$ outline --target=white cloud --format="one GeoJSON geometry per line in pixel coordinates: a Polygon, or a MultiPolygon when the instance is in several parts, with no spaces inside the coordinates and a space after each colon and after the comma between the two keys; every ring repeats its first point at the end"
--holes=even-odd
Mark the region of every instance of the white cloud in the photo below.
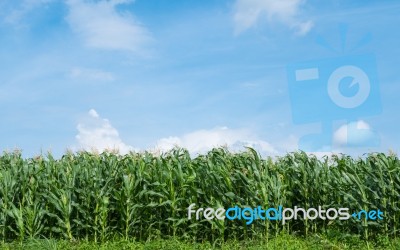
{"type": "Polygon", "coordinates": [[[99,116],[96,110],[92,109],[91,110],[90,109],[88,113],[89,115],[90,116],[94,118],[99,118],[99,116]]]}
{"type": "Polygon", "coordinates": [[[122,141],[117,130],[112,126],[110,122],[106,119],[101,118],[97,112],[93,109],[91,109],[86,117],[77,125],[78,135],[76,135],[76,139],[78,143],[78,149],[81,149],[89,151],[97,151],[102,152],[108,150],[115,150],[122,154],[125,154],[136,149],[126,144],[122,141]]]}
{"type": "Polygon", "coordinates": [[[299,148],[298,143],[299,145],[299,138],[296,136],[292,134],[290,135],[274,145],[278,150],[279,152],[284,153],[293,152],[298,150],[299,148]]]}
{"type": "Polygon", "coordinates": [[[376,134],[371,128],[369,124],[362,120],[343,125],[335,131],[334,136],[334,144],[342,146],[375,146],[378,142],[378,138],[376,134]]]}
{"type": "Polygon", "coordinates": [[[137,51],[146,43],[150,40],[149,32],[140,24],[135,20],[131,14],[118,12],[116,8],[118,5],[131,3],[134,1],[124,0],[111,0],[107,1],[103,0],[99,1],[71,0],[67,0],[66,2],[69,8],[69,13],[67,17],[67,21],[75,32],[83,38],[88,47],[103,49],[137,51]]]}
{"type": "Polygon", "coordinates": [[[245,149],[245,146],[255,148],[261,155],[269,155],[277,153],[275,149],[267,142],[259,139],[247,130],[241,129],[230,129],[226,127],[218,127],[210,130],[200,130],[185,134],[180,137],[173,137],[163,138],[158,141],[156,146],[156,150],[164,151],[168,151],[176,146],[188,149],[190,153],[194,154],[199,153],[204,153],[216,147],[226,146],[229,150],[236,151],[240,151],[245,149]]]}
{"type": "Polygon", "coordinates": [[[86,80],[91,81],[114,81],[115,79],[114,75],[110,72],[95,69],[77,68],[76,68],[71,69],[69,76],[73,78],[86,80]]]}
{"type": "Polygon", "coordinates": [[[24,16],[30,12],[34,9],[44,4],[47,4],[54,1],[55,0],[23,0],[19,6],[19,7],[11,11],[5,16],[5,20],[7,23],[14,24],[18,24],[24,16]]]}
{"type": "MultiPolygon", "coordinates": [[[[185,134],[180,137],[173,137],[163,138],[157,141],[154,146],[150,151],[156,153],[169,151],[175,147],[179,147],[187,149],[192,155],[206,153],[216,147],[226,147],[233,152],[243,151],[247,147],[252,147],[263,156],[271,155],[275,156],[278,153],[272,145],[265,141],[260,139],[255,135],[246,129],[230,129],[226,127],[218,127],[208,130],[199,130],[185,134]]],[[[86,116],[82,118],[77,126],[78,133],[76,136],[78,146],[73,147],[73,150],[81,150],[102,152],[108,150],[117,150],[120,154],[125,154],[131,151],[138,151],[140,150],[124,143],[120,137],[117,129],[112,126],[109,120],[102,118],[95,109],[91,109],[86,116]]]]}
{"type": "Polygon", "coordinates": [[[332,149],[331,145],[324,146],[320,148],[317,148],[314,150],[307,149],[303,148],[299,148],[299,138],[298,137],[293,135],[289,135],[286,139],[277,144],[279,153],[279,155],[284,155],[288,153],[295,152],[300,150],[304,151],[307,155],[311,156],[315,156],[319,159],[323,159],[326,156],[330,157],[335,154],[339,154],[340,150],[336,149],[332,149]]]}
{"type": "Polygon", "coordinates": [[[313,22],[311,20],[303,21],[299,19],[300,6],[306,2],[306,0],[237,0],[235,4],[234,23],[235,21],[235,34],[239,34],[244,31],[254,26],[261,18],[266,17],[269,22],[273,20],[278,21],[288,26],[289,28],[294,29],[297,34],[303,35],[309,32],[313,26],[313,22]]]}
{"type": "MultiPolygon", "coordinates": [[[[274,157],[298,150],[298,139],[294,135],[290,136],[284,141],[273,146],[266,141],[261,139],[256,135],[247,129],[230,129],[226,127],[217,127],[212,129],[202,129],[187,133],[180,136],[172,136],[160,139],[156,142],[154,147],[147,150],[156,154],[168,151],[176,147],[187,149],[192,156],[209,152],[212,149],[218,147],[224,147],[233,152],[245,151],[247,146],[256,150],[263,157],[270,156],[274,157]]],[[[114,128],[108,120],[103,118],[92,108],[80,122],[77,127],[78,131],[76,138],[79,146],[72,149],[76,150],[78,149],[90,151],[101,152],[108,150],[112,151],[117,150],[120,154],[125,154],[131,151],[139,151],[142,149],[128,145],[122,141],[116,128],[114,128]]],[[[329,147],[312,152],[305,152],[309,155],[314,155],[321,160],[325,156],[331,157],[334,154],[341,152],[339,149],[333,150],[329,147]]],[[[359,125],[360,128],[367,128],[367,125],[361,121],[359,125]]]]}

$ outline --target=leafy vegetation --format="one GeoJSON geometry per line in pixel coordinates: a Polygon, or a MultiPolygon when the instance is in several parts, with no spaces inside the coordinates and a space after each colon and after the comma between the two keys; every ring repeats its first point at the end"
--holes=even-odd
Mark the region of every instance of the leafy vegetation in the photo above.
{"type": "Polygon", "coordinates": [[[174,250],[178,249],[183,250],[196,249],[200,250],[213,249],[224,249],[228,250],[245,249],[261,250],[268,249],[274,249],[279,250],[283,249],[290,250],[296,250],[313,249],[317,250],[326,249],[338,250],[347,249],[358,249],[363,250],[367,249],[396,250],[400,248],[400,241],[398,240],[383,238],[375,242],[362,240],[358,237],[354,236],[343,238],[336,238],[331,235],[313,235],[306,238],[282,233],[270,239],[234,240],[229,240],[225,242],[217,241],[213,243],[208,241],[204,242],[185,241],[177,238],[159,239],[155,239],[146,242],[132,241],[128,241],[121,239],[114,239],[106,242],[96,243],[87,240],[75,241],[48,239],[28,239],[21,242],[15,242],[0,244],[0,249],[9,250],[35,250],[39,249],[48,250],[85,250],[100,249],[105,250],[138,249],[144,249],[148,250],[153,249],[160,250],[158,249],[174,250]]]}
{"type": "Polygon", "coordinates": [[[400,162],[397,156],[378,153],[355,159],[345,155],[335,156],[321,160],[301,152],[290,153],[283,157],[262,159],[252,148],[242,153],[232,153],[220,148],[192,159],[185,149],[177,149],[159,156],[149,153],[133,153],[123,156],[107,152],[100,154],[81,152],[76,154],[68,153],[60,159],[55,159],[50,155],[24,159],[19,151],[0,155],[0,239],[4,243],[11,241],[23,242],[27,239],[42,238],[73,241],[90,241],[94,244],[107,242],[116,238],[125,240],[150,241],[156,239],[170,237],[199,242],[250,241],[254,239],[269,239],[278,237],[281,233],[306,236],[329,235],[333,232],[341,232],[334,238],[358,237],[363,240],[384,238],[395,239],[399,236],[400,210],[399,201],[400,183],[400,162]],[[359,220],[352,218],[346,221],[300,220],[288,221],[283,227],[281,222],[256,220],[249,227],[244,221],[196,220],[187,218],[187,207],[194,202],[197,207],[216,207],[251,206],[276,207],[280,205],[287,207],[347,207],[354,210],[367,209],[379,209],[384,212],[384,220],[378,221],[359,220]]]}

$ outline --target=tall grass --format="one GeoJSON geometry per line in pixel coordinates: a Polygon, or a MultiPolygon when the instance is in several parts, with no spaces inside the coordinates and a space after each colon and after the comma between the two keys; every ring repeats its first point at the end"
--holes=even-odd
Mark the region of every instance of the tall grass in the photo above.
{"type": "Polygon", "coordinates": [[[186,150],[180,148],[159,156],[148,153],[133,153],[123,156],[110,153],[95,154],[86,152],[65,155],[60,159],[55,159],[50,155],[24,159],[20,152],[4,153],[0,157],[0,239],[4,241],[44,237],[48,238],[85,239],[102,242],[114,237],[129,239],[145,240],[162,236],[176,236],[200,241],[209,240],[245,239],[263,236],[276,235],[283,231],[305,235],[336,230],[351,234],[360,234],[365,239],[381,235],[397,238],[400,221],[400,162],[397,156],[378,153],[356,159],[343,155],[335,156],[321,160],[301,152],[291,153],[273,160],[269,158],[263,159],[252,149],[242,153],[232,153],[220,148],[192,159],[186,150]],[[187,207],[194,202],[198,207],[216,207],[251,206],[276,207],[280,205],[287,207],[346,207],[356,210],[379,209],[384,212],[384,220],[380,221],[350,219],[345,221],[303,220],[292,220],[282,227],[281,222],[257,220],[246,226],[245,221],[187,220],[187,207]]]}

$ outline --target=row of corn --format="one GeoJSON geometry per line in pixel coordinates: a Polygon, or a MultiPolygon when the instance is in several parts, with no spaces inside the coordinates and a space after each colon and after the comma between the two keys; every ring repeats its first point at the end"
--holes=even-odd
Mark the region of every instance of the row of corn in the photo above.
{"type": "Polygon", "coordinates": [[[233,238],[240,239],[261,236],[270,237],[282,231],[305,235],[335,230],[347,234],[357,234],[367,239],[381,234],[393,237],[399,236],[400,218],[400,162],[396,155],[377,153],[367,155],[357,159],[342,155],[319,159],[301,152],[291,153],[281,157],[263,159],[252,149],[239,153],[231,153],[221,147],[194,158],[184,149],[175,149],[162,155],[155,155],[147,152],[122,155],[107,152],[100,154],[86,152],[68,153],[59,159],[54,159],[51,154],[32,158],[23,158],[20,152],[4,153],[0,156],[0,240],[5,241],[32,238],[46,238],[87,239],[101,242],[116,237],[128,239],[147,240],[161,236],[175,236],[202,241],[233,238]],[[356,211],[378,209],[384,212],[384,220],[351,219],[347,220],[314,220],[302,219],[287,221],[284,226],[280,221],[256,220],[249,226],[244,220],[188,220],[187,208],[193,203],[198,207],[209,208],[242,206],[257,207],[314,207],[333,208],[346,207],[356,211]]]}

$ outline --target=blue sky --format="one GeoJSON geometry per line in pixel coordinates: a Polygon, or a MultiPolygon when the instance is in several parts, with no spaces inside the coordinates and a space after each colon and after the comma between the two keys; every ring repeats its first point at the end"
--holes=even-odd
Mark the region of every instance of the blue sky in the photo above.
{"type": "MultiPolygon", "coordinates": [[[[223,145],[236,149],[246,145],[253,146],[266,155],[280,154],[300,148],[312,152],[341,152],[358,155],[373,151],[400,151],[400,141],[398,108],[400,103],[398,96],[400,89],[398,72],[400,35],[397,28],[400,24],[400,3],[392,1],[245,0],[217,0],[213,1],[175,0],[118,0],[100,1],[78,0],[23,0],[0,2],[0,150],[19,148],[28,156],[50,151],[59,156],[67,149],[99,149],[117,147],[122,151],[146,149],[165,150],[177,145],[185,147],[194,152],[203,152],[214,146],[223,145]],[[288,66],[309,60],[322,67],[321,61],[373,53],[379,92],[381,111],[370,115],[357,111],[350,117],[328,122],[333,130],[327,134],[333,145],[325,145],[323,139],[313,139],[311,148],[303,148],[299,140],[306,135],[320,131],[322,123],[295,124],[293,120],[293,94],[289,90],[288,66]],[[358,42],[367,36],[372,38],[358,47],[358,42]],[[379,138],[379,144],[370,144],[371,138],[379,138]],[[320,45],[323,38],[330,47],[320,45]]],[[[324,106],[307,94],[300,101],[305,104],[315,103],[317,107],[324,106]]],[[[328,81],[321,79],[321,85],[328,81]]]]}

